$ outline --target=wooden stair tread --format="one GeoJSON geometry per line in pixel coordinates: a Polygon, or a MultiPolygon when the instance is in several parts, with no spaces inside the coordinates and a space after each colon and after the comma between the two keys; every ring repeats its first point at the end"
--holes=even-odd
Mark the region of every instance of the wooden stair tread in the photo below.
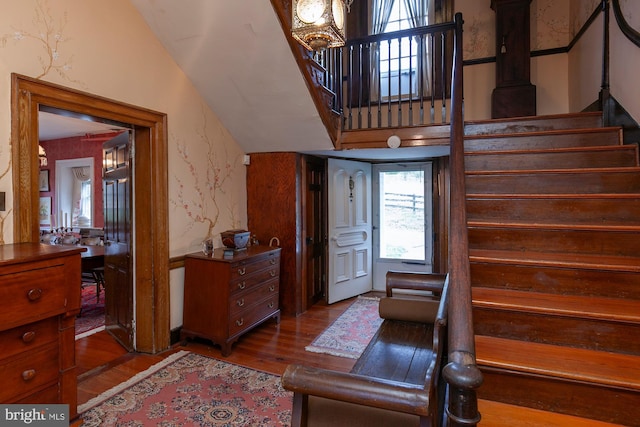
{"type": "Polygon", "coordinates": [[[592,133],[620,133],[622,128],[613,126],[615,127],[573,128],[547,129],[532,130],[515,133],[502,133],[480,134],[465,134],[464,139],[465,141],[470,140],[477,140],[499,138],[525,138],[533,136],[547,136],[552,137],[558,135],[592,133]]]}
{"type": "Polygon", "coordinates": [[[551,169],[516,170],[475,170],[465,171],[465,175],[469,176],[480,175],[496,175],[505,177],[511,175],[519,176],[526,175],[542,176],[554,174],[582,174],[605,173],[630,173],[628,174],[640,173],[640,167],[634,166],[624,166],[623,167],[591,168],[558,169],[557,170],[551,169]]]}
{"type": "Polygon", "coordinates": [[[620,427],[620,424],[615,424],[584,418],[515,405],[483,399],[478,399],[478,407],[482,417],[479,426],[484,427],[565,427],[569,426],[574,427],[620,427]]]}
{"type": "Polygon", "coordinates": [[[555,253],[541,252],[525,252],[498,250],[470,249],[470,262],[498,263],[503,264],[534,266],[547,266],[568,268],[592,269],[596,270],[613,271],[640,272],[640,258],[636,257],[609,256],[582,254],[555,253]]]}
{"type": "Polygon", "coordinates": [[[600,231],[623,232],[640,232],[640,225],[624,225],[580,224],[541,223],[519,222],[491,221],[472,220],[468,221],[468,228],[485,228],[508,229],[525,229],[554,230],[561,231],[565,230],[572,231],[600,231]]]}
{"type": "Polygon", "coordinates": [[[571,380],[580,381],[640,391],[640,357],[621,354],[544,344],[478,335],[475,338],[477,358],[477,363],[482,366],[498,368],[549,376],[571,380]]]}
{"type": "Polygon", "coordinates": [[[541,293],[507,289],[472,287],[473,306],[522,311],[566,316],[624,322],[636,323],[640,324],[640,300],[598,297],[587,297],[576,295],[568,295],[541,293]]]}
{"type": "Polygon", "coordinates": [[[586,146],[549,148],[527,149],[512,149],[502,150],[480,151],[465,151],[465,157],[480,156],[495,156],[512,155],[516,154],[521,155],[529,155],[533,156],[541,154],[547,154],[570,153],[572,154],[584,152],[601,152],[624,151],[637,151],[638,147],[637,145],[617,145],[613,146],[586,146]]]}
{"type": "Polygon", "coordinates": [[[582,112],[578,113],[568,113],[544,115],[503,118],[493,119],[465,121],[464,131],[465,135],[495,134],[506,127],[507,131],[502,133],[512,133],[525,131],[528,128],[533,128],[539,130],[588,128],[592,128],[598,126],[602,126],[602,112],[582,112]]]}
{"type": "Polygon", "coordinates": [[[510,193],[491,194],[481,193],[467,193],[467,199],[598,199],[640,199],[640,194],[636,193],[607,193],[603,194],[581,193],[567,193],[557,194],[551,193],[539,194],[528,194],[520,193],[516,194],[510,193]]]}

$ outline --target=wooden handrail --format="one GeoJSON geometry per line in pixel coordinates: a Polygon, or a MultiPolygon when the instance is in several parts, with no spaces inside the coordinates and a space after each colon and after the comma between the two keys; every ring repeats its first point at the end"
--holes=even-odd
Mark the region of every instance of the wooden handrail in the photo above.
{"type": "Polygon", "coordinates": [[[312,54],[291,37],[291,22],[292,14],[290,1],[286,2],[282,0],[271,0],[272,6],[277,16],[293,55],[307,85],[311,97],[330,138],[335,147],[340,137],[342,128],[340,115],[332,109],[334,95],[326,90],[326,83],[323,79],[324,70],[320,69],[319,65],[314,59],[312,54]]]}
{"type": "Polygon", "coordinates": [[[469,257],[469,245],[467,227],[465,180],[464,165],[464,136],[463,109],[462,16],[459,12],[455,17],[454,62],[452,74],[451,116],[450,193],[449,273],[450,277],[449,320],[449,362],[443,370],[443,375],[449,386],[449,397],[446,411],[450,426],[474,426],[481,420],[477,406],[476,389],[482,384],[482,375],[476,364],[472,309],[469,257]]]}
{"type": "Polygon", "coordinates": [[[640,48],[640,33],[629,25],[622,13],[619,0],[612,0],[612,5],[615,17],[619,27],[624,35],[633,43],[640,48]]]}

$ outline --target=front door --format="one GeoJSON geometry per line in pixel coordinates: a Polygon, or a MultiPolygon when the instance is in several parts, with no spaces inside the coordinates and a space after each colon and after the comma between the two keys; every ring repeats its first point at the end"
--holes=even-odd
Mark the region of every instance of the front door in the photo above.
{"type": "Polygon", "coordinates": [[[131,149],[132,133],[124,132],[103,144],[103,183],[105,226],[105,325],[108,332],[130,351],[133,350],[133,295],[131,259],[132,232],[131,228],[132,186],[130,153],[131,149]]]}
{"type": "Polygon", "coordinates": [[[332,303],[370,291],[372,287],[372,254],[371,176],[371,165],[367,163],[329,158],[328,165],[329,184],[328,189],[328,208],[329,212],[328,227],[330,236],[328,245],[329,259],[328,303],[332,303]]]}

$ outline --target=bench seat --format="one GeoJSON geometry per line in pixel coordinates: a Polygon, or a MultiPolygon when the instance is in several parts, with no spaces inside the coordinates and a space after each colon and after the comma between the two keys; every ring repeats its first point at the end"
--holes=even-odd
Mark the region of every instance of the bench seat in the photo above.
{"type": "MultiPolygon", "coordinates": [[[[376,333],[350,372],[346,373],[291,364],[282,376],[283,388],[294,392],[292,420],[292,426],[377,426],[438,426],[443,395],[441,391],[440,370],[446,359],[447,276],[423,273],[404,273],[390,272],[387,276],[387,299],[393,299],[394,284],[398,285],[397,289],[416,289],[423,293],[416,298],[425,300],[424,312],[432,311],[435,302],[437,310],[429,316],[433,319],[430,323],[386,317],[376,333]]],[[[403,292],[396,300],[381,302],[381,315],[385,306],[392,309],[383,314],[402,313],[414,320],[415,314],[410,311],[419,307],[412,301],[410,305],[411,310],[401,310],[402,299],[415,299],[403,292]]]]}

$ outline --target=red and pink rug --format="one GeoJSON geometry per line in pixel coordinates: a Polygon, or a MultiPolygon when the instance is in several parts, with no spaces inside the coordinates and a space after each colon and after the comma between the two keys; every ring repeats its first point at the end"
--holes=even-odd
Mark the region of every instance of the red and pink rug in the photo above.
{"type": "Polygon", "coordinates": [[[101,426],[247,426],[266,427],[290,425],[292,393],[285,391],[280,384],[280,377],[185,351],[181,351],[88,402],[78,408],[84,427],[101,426]]]}
{"type": "Polygon", "coordinates": [[[357,359],[363,352],[382,322],[378,310],[378,298],[358,297],[345,312],[341,315],[305,349],[311,352],[329,354],[342,357],[357,359]]]}
{"type": "Polygon", "coordinates": [[[86,286],[82,289],[81,300],[81,311],[80,316],[76,317],[75,330],[76,340],[92,334],[104,329],[105,316],[104,291],[101,292],[100,301],[97,301],[96,296],[96,286],[92,284],[86,286]]]}

